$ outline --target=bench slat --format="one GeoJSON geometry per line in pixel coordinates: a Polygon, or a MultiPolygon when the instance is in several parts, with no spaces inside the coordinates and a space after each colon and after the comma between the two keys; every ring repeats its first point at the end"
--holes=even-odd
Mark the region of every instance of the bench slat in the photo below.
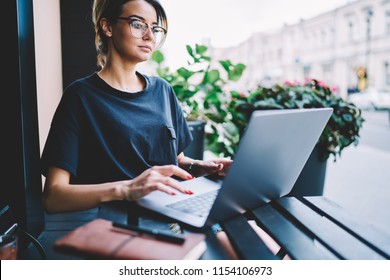
{"type": "Polygon", "coordinates": [[[322,243],[333,252],[345,259],[384,259],[384,257],[372,249],[355,237],[351,235],[332,221],[325,217],[317,213],[309,207],[293,197],[284,197],[272,202],[273,207],[279,207],[284,210],[286,215],[290,215],[293,220],[303,226],[314,235],[316,239],[322,243]]]}
{"type": "Polygon", "coordinates": [[[325,216],[331,220],[347,230],[358,238],[363,242],[367,244],[375,250],[382,254],[385,258],[390,259],[390,236],[376,228],[371,224],[362,220],[363,219],[358,219],[352,216],[345,210],[342,207],[330,200],[325,197],[315,196],[311,197],[304,197],[303,202],[312,204],[320,214],[325,216]]]}
{"type": "Polygon", "coordinates": [[[322,245],[311,238],[275,209],[268,204],[263,206],[252,211],[254,218],[259,226],[269,234],[288,254],[291,258],[296,259],[308,260],[317,259],[339,259],[322,245]]]}
{"type": "Polygon", "coordinates": [[[221,224],[222,227],[226,233],[235,251],[240,259],[255,260],[253,259],[266,260],[276,260],[278,259],[268,248],[253,229],[248,222],[245,216],[241,215],[221,224]]]}

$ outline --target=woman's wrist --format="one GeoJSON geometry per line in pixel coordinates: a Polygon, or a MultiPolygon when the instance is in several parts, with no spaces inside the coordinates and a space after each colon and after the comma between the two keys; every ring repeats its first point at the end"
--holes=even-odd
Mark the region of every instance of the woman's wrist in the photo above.
{"type": "Polygon", "coordinates": [[[197,174],[196,169],[197,171],[200,161],[198,160],[191,159],[191,160],[188,165],[187,171],[194,177],[198,177],[197,174]]]}
{"type": "Polygon", "coordinates": [[[194,177],[197,177],[195,176],[194,176],[193,171],[194,165],[194,161],[191,161],[188,168],[188,172],[194,177]]]}
{"type": "Polygon", "coordinates": [[[126,184],[125,181],[119,181],[121,182],[116,182],[118,183],[114,185],[111,192],[110,193],[112,194],[107,197],[106,201],[124,200],[128,199],[127,198],[126,184]]]}

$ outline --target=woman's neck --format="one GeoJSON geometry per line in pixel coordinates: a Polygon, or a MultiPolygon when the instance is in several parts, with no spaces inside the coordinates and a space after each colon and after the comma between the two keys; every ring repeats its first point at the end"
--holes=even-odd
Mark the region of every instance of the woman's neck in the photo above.
{"type": "Polygon", "coordinates": [[[115,66],[108,64],[103,67],[101,71],[98,72],[99,77],[101,78],[108,84],[112,87],[121,91],[132,93],[142,91],[145,87],[145,81],[136,73],[135,66],[126,68],[118,66],[115,66]]]}

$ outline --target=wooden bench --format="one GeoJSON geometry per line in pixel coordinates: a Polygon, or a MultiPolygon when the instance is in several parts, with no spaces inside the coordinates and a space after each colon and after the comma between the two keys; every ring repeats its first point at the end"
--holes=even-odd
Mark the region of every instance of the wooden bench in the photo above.
{"type": "Polygon", "coordinates": [[[325,197],[304,197],[299,199],[294,197],[284,197],[271,202],[252,211],[246,215],[238,217],[221,224],[237,254],[240,259],[273,259],[283,258],[286,254],[293,259],[312,260],[335,259],[361,259],[365,260],[390,259],[390,236],[376,228],[372,225],[350,214],[341,207],[325,197]],[[257,225],[282,247],[276,255],[271,252],[259,236],[248,223],[248,218],[256,221],[257,225]]]}
{"type": "MultiPolygon", "coordinates": [[[[287,255],[293,259],[315,260],[330,259],[390,259],[390,236],[364,221],[347,212],[341,207],[325,197],[284,197],[273,201],[250,212],[220,224],[229,239],[234,250],[239,259],[263,259],[268,260],[281,259],[287,255]],[[263,241],[248,220],[253,221],[282,247],[276,254],[263,241]]],[[[136,223],[142,226],[160,228],[174,221],[136,207],[130,203],[122,201],[111,203],[105,203],[98,209],[87,211],[54,215],[46,215],[46,228],[42,233],[39,239],[46,251],[47,259],[68,259],[74,257],[67,255],[62,255],[53,251],[53,245],[56,240],[80,225],[96,218],[102,218],[122,223],[136,223]]],[[[206,236],[207,249],[201,259],[212,259],[223,260],[231,257],[226,248],[211,230],[206,230],[206,236]]],[[[31,259],[40,258],[33,246],[30,247],[19,256],[24,259],[31,259]]],[[[73,259],[80,259],[78,255],[73,259]]],[[[183,230],[188,230],[183,226],[183,230]]]]}

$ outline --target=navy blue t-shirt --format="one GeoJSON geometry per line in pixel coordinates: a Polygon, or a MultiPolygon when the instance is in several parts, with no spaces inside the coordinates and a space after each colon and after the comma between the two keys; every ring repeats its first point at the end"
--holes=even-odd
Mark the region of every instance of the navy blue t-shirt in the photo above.
{"type": "Polygon", "coordinates": [[[134,178],[145,170],[155,165],[177,164],[177,156],[192,142],[192,137],[172,87],[164,80],[158,77],[142,76],[146,81],[146,86],[143,91],[135,93],[128,93],[117,90],[110,86],[95,73],[76,81],[66,88],[53,118],[47,140],[41,158],[41,173],[46,176],[49,166],[59,167],[66,170],[72,174],[71,182],[84,184],[93,183],[100,183],[134,178]]]}

